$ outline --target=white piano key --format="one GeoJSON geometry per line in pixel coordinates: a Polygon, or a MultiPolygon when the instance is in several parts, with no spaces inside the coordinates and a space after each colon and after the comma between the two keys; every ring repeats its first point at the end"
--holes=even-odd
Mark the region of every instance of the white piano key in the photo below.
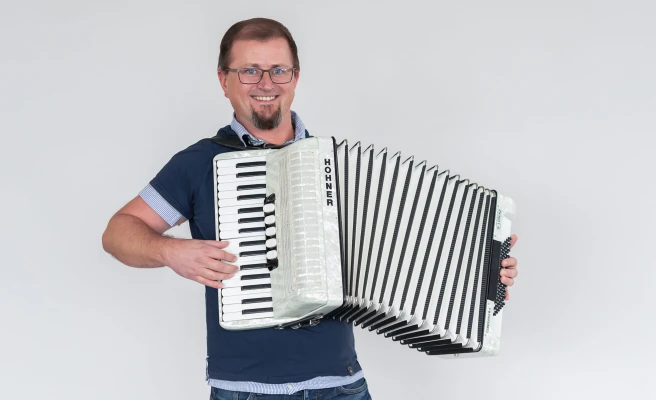
{"type": "Polygon", "coordinates": [[[257,171],[264,173],[262,174],[253,175],[247,176],[237,176],[236,174],[226,175],[221,175],[217,177],[217,183],[220,184],[224,183],[245,182],[249,182],[255,179],[260,179],[266,176],[265,173],[267,171],[257,171]]]}
{"type": "Polygon", "coordinates": [[[223,295],[222,297],[222,304],[240,304],[244,300],[270,298],[272,297],[271,289],[260,289],[259,293],[245,294],[239,294],[231,296],[227,296],[223,295]]]}
{"type": "Polygon", "coordinates": [[[249,213],[240,213],[242,214],[237,213],[224,215],[219,215],[219,223],[226,223],[237,222],[240,220],[254,218],[264,218],[264,212],[251,212],[249,213]]]}
{"type": "Polygon", "coordinates": [[[219,199],[219,208],[226,207],[234,206],[249,207],[253,207],[257,206],[262,207],[264,203],[264,198],[251,199],[245,200],[238,200],[234,198],[228,199],[219,199]]]}
{"type": "Polygon", "coordinates": [[[265,187],[260,189],[241,190],[219,191],[218,194],[218,199],[237,198],[247,196],[259,195],[260,196],[266,195],[266,191],[265,187]]]}
{"type": "Polygon", "coordinates": [[[243,320],[257,319],[264,318],[273,318],[273,312],[268,312],[254,313],[244,314],[240,312],[236,312],[234,313],[224,313],[222,318],[224,322],[243,320]]]}
{"type": "Polygon", "coordinates": [[[246,289],[243,287],[232,287],[228,288],[221,288],[222,296],[224,297],[237,296],[251,294],[264,294],[268,293],[270,297],[271,292],[271,288],[246,289]]]}
{"type": "Polygon", "coordinates": [[[217,185],[217,189],[219,192],[223,191],[227,191],[236,190],[240,187],[252,185],[266,185],[266,176],[259,176],[252,179],[242,182],[241,181],[237,182],[220,183],[217,185]]]}
{"type": "Polygon", "coordinates": [[[275,215],[269,215],[265,217],[264,224],[268,226],[274,225],[276,220],[275,215]]]}
{"type": "Polygon", "coordinates": [[[231,240],[239,238],[256,237],[262,236],[264,230],[261,230],[249,232],[241,232],[241,233],[237,230],[232,230],[230,231],[219,231],[220,240],[231,240]]]}
{"type": "Polygon", "coordinates": [[[268,268],[262,267],[263,268],[258,268],[246,269],[238,271],[230,280],[235,279],[240,279],[241,276],[255,275],[264,274],[270,274],[270,272],[268,268]]]}
{"type": "Polygon", "coordinates": [[[266,240],[265,244],[265,248],[275,248],[277,244],[277,242],[275,238],[270,239],[266,240]]]}
{"type": "Polygon", "coordinates": [[[218,168],[217,173],[218,176],[231,175],[236,175],[242,173],[246,173],[262,171],[266,172],[266,166],[254,166],[252,167],[243,167],[239,168],[231,167],[226,167],[218,168]]]}
{"type": "Polygon", "coordinates": [[[218,208],[218,213],[220,216],[229,215],[241,215],[249,213],[256,212],[263,213],[263,206],[250,206],[234,205],[236,206],[222,207],[218,208]]]}
{"type": "Polygon", "coordinates": [[[216,164],[218,168],[234,168],[238,164],[248,163],[255,162],[261,162],[266,161],[266,156],[257,156],[253,157],[247,157],[231,159],[221,160],[217,160],[216,164]]]}
{"type": "Polygon", "coordinates": [[[222,282],[224,288],[242,287],[249,286],[263,285],[267,284],[271,284],[271,277],[255,279],[250,279],[244,280],[231,278],[222,282]]]}
{"type": "Polygon", "coordinates": [[[268,227],[265,232],[265,235],[268,237],[274,237],[276,234],[276,227],[274,226],[272,227],[268,227]]]}
{"type": "Polygon", "coordinates": [[[228,313],[239,312],[246,310],[265,308],[272,308],[272,301],[266,302],[261,302],[242,304],[241,303],[237,304],[231,304],[223,305],[222,309],[224,313],[228,313]]]}
{"type": "Polygon", "coordinates": [[[269,259],[276,259],[277,257],[277,250],[271,250],[266,253],[266,258],[269,259]]]}
{"type": "Polygon", "coordinates": [[[231,264],[241,267],[243,265],[248,265],[262,263],[266,263],[266,257],[263,253],[262,255],[249,256],[245,256],[239,257],[237,261],[231,264]]]}
{"type": "Polygon", "coordinates": [[[263,212],[269,214],[269,213],[273,213],[275,211],[275,207],[274,203],[268,203],[263,205],[263,212]]]}

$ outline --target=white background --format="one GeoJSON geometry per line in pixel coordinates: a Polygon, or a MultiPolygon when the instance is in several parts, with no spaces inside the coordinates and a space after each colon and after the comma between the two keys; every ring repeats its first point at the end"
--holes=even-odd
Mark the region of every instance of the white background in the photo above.
{"type": "MultiPolygon", "coordinates": [[[[231,110],[214,73],[221,36],[233,22],[256,16],[276,17],[290,29],[299,45],[302,70],[294,106],[313,135],[329,135],[390,148],[447,167],[512,197],[518,206],[513,229],[520,239],[513,253],[519,260],[519,275],[503,318],[503,350],[498,357],[455,361],[428,357],[356,327],[357,348],[374,399],[424,398],[559,399],[648,397],[654,373],[654,197],[654,134],[656,130],[656,3],[649,1],[478,1],[328,2],[254,1],[246,2],[134,0],[111,1],[4,1],[0,18],[0,149],[2,225],[0,229],[0,399],[204,399],[209,391],[205,383],[205,331],[203,287],[166,269],[138,270],[123,266],[101,250],[101,235],[111,215],[138,192],[174,153],[230,122],[231,110]]],[[[187,224],[171,232],[179,237],[189,237],[187,224]]]]}

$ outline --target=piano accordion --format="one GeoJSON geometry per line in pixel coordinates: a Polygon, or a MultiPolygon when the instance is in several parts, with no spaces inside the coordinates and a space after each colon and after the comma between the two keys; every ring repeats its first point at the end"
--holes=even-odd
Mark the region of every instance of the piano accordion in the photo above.
{"type": "Polygon", "coordinates": [[[230,242],[225,250],[237,256],[239,271],[218,290],[219,325],[228,330],[272,328],[297,329],[315,325],[326,319],[337,319],[375,332],[426,354],[449,357],[496,355],[500,348],[500,334],[506,287],[500,281],[501,261],[509,256],[510,229],[514,211],[514,201],[496,191],[409,157],[356,144],[349,148],[346,139],[338,144],[333,137],[310,137],[281,148],[248,149],[219,154],[214,159],[216,239],[230,242]]]}

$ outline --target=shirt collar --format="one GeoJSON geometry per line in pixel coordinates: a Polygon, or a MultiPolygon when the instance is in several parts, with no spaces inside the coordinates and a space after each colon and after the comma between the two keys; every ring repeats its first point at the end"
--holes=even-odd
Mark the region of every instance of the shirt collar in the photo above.
{"type": "MultiPolygon", "coordinates": [[[[237,121],[235,112],[233,114],[233,118],[230,126],[238,135],[241,141],[246,145],[244,138],[246,136],[250,139],[251,143],[255,145],[260,145],[265,144],[265,141],[255,137],[239,122],[237,121]]],[[[306,129],[302,121],[296,112],[290,111],[292,120],[292,124],[294,128],[295,132],[295,137],[291,140],[284,143],[284,145],[292,143],[305,137],[306,129]]]]}

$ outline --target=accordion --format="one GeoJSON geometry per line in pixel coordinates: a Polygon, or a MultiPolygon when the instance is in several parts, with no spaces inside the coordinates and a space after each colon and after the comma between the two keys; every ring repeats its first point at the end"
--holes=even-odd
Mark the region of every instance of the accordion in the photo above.
{"type": "Polygon", "coordinates": [[[349,148],[346,140],[339,143],[332,137],[309,137],[283,147],[247,149],[219,154],[213,160],[215,199],[216,239],[229,242],[226,251],[237,256],[238,273],[224,282],[218,293],[219,325],[228,330],[272,328],[297,329],[315,325],[326,319],[335,319],[368,329],[426,354],[449,357],[496,355],[500,348],[501,323],[506,288],[500,281],[501,261],[509,256],[511,221],[514,215],[514,201],[496,191],[409,157],[356,143],[349,148]]]}

